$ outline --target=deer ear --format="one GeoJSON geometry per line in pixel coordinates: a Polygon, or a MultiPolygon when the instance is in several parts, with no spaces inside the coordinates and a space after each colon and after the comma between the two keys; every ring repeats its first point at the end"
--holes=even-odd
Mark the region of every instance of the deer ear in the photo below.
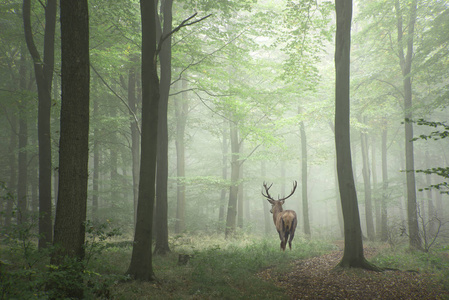
{"type": "Polygon", "coordinates": [[[285,202],[285,200],[281,200],[280,203],[282,206],[285,202]]]}
{"type": "Polygon", "coordinates": [[[274,200],[268,199],[266,200],[273,205],[275,204],[274,200]]]}

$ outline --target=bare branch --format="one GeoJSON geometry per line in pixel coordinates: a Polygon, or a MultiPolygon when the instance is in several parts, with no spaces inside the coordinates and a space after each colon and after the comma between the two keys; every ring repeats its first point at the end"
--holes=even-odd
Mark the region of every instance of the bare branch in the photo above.
{"type": "Polygon", "coordinates": [[[156,55],[158,55],[161,50],[163,42],[173,34],[181,29],[181,28],[189,26],[195,24],[204,20],[212,15],[213,14],[210,14],[204,17],[194,21],[187,23],[190,20],[195,17],[198,13],[196,12],[191,16],[184,20],[175,28],[170,32],[167,34],[163,36],[162,35],[158,44],[158,47],[156,51],[156,55]]]}
{"type": "Polygon", "coordinates": [[[120,99],[123,104],[127,107],[129,112],[132,116],[134,118],[134,122],[136,123],[139,134],[140,136],[141,134],[141,132],[137,116],[136,115],[131,109],[126,101],[112,89],[109,85],[104,79],[93,66],[91,63],[90,66],[103,83],[116,97],[120,99]]]}

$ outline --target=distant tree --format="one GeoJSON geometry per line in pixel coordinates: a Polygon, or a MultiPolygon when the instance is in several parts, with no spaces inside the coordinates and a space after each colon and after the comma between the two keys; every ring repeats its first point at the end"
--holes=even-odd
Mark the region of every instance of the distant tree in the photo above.
{"type": "Polygon", "coordinates": [[[336,81],[335,108],[335,137],[337,161],[337,170],[344,224],[345,246],[342,260],[340,261],[339,266],[347,268],[351,267],[375,269],[364,257],[362,237],[357,197],[353,175],[350,142],[350,88],[350,49],[352,9],[352,0],[336,0],[335,4],[337,21],[335,55],[336,81]]]}
{"type": "Polygon", "coordinates": [[[142,42],[142,63],[141,67],[142,99],[141,152],[140,170],[139,191],[137,209],[137,216],[132,254],[130,265],[126,273],[130,275],[137,280],[150,281],[154,280],[154,275],[152,263],[152,242],[153,216],[155,192],[157,142],[158,124],[159,90],[159,80],[157,72],[156,59],[156,8],[155,1],[141,0],[140,3],[141,14],[142,42]]]}
{"type": "Polygon", "coordinates": [[[88,157],[90,73],[89,56],[89,33],[88,4],[87,0],[78,1],[61,1],[60,5],[61,23],[61,88],[62,92],[59,152],[59,179],[58,198],[55,217],[54,244],[58,247],[58,251],[52,256],[52,264],[60,264],[65,256],[83,259],[84,255],[85,228],[88,181],[88,157]]]}
{"type": "MultiPolygon", "coordinates": [[[[54,62],[54,42],[57,4],[57,0],[48,0],[45,10],[44,56],[42,60],[34,41],[31,23],[31,0],[23,0],[23,15],[25,38],[28,48],[34,63],[35,76],[38,90],[38,130],[39,152],[39,235],[39,249],[45,248],[52,240],[52,222],[51,218],[52,214],[51,201],[51,150],[50,127],[51,95],[51,88],[53,76],[54,62]]],[[[26,208],[26,205],[20,209],[26,208]]]]}
{"type": "MultiPolygon", "coordinates": [[[[403,18],[404,8],[402,8],[399,0],[395,0],[395,9],[397,20],[397,32],[398,52],[399,62],[403,77],[404,101],[404,117],[406,121],[412,119],[412,84],[411,73],[412,61],[414,53],[413,49],[414,29],[416,20],[417,0],[414,0],[409,3],[409,21],[407,25],[407,33],[404,38],[403,18]]],[[[405,147],[406,169],[412,172],[406,172],[407,194],[407,208],[409,239],[410,247],[416,249],[422,249],[422,243],[419,234],[418,218],[417,214],[416,185],[414,167],[413,127],[412,122],[405,122],[405,147]]]]}

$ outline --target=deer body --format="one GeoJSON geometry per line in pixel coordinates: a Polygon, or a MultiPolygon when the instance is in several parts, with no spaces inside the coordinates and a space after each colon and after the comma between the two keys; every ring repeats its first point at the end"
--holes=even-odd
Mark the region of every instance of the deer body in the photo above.
{"type": "Polygon", "coordinates": [[[291,243],[294,237],[295,231],[297,224],[297,216],[295,211],[291,210],[286,210],[284,211],[282,206],[287,198],[293,195],[297,185],[295,180],[293,189],[290,195],[284,198],[276,200],[271,197],[268,190],[271,186],[271,184],[268,188],[264,182],[264,186],[267,194],[261,194],[269,201],[273,208],[269,211],[273,214],[273,220],[275,225],[281,241],[280,246],[283,251],[285,251],[287,240],[291,251],[291,243]]]}

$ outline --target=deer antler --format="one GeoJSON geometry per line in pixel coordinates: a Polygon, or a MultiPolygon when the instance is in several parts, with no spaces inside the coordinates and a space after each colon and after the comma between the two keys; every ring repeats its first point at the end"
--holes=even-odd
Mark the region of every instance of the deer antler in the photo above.
{"type": "Polygon", "coordinates": [[[288,194],[288,196],[281,199],[277,199],[280,200],[285,200],[293,195],[296,189],[297,185],[297,181],[296,180],[293,184],[293,188],[290,194],[289,196],[288,194]]]}
{"type": "Polygon", "coordinates": [[[267,188],[267,183],[265,182],[264,181],[263,185],[265,189],[266,193],[265,195],[262,190],[262,192],[261,192],[263,196],[271,200],[275,201],[275,199],[273,199],[269,193],[269,190],[273,184],[273,183],[268,187],[267,188]]]}

